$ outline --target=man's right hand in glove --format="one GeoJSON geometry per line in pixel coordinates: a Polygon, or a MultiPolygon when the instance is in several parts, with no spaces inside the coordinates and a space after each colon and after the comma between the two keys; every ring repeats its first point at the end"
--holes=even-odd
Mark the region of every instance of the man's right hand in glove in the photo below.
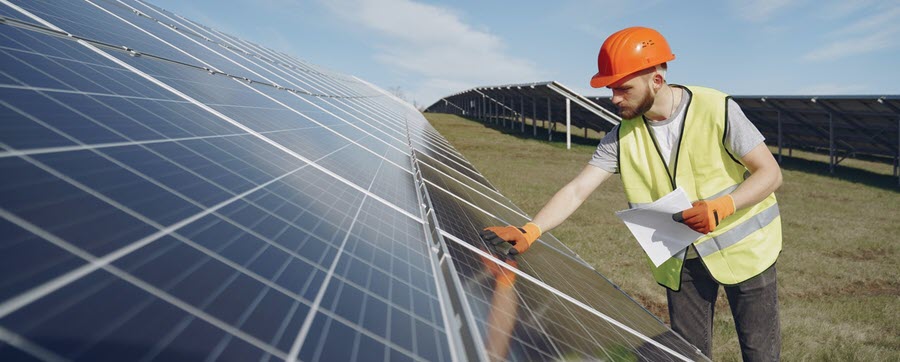
{"type": "Polygon", "coordinates": [[[500,227],[490,227],[483,229],[480,233],[483,240],[494,249],[497,254],[505,258],[525,252],[530,246],[541,234],[541,230],[539,226],[530,222],[520,228],[512,226],[500,227]]]}

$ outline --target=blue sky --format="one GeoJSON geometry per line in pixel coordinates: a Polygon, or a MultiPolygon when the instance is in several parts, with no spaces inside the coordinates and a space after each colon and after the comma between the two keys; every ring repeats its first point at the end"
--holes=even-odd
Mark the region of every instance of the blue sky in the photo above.
{"type": "Polygon", "coordinates": [[[622,28],[638,25],[658,29],[668,40],[677,58],[670,64],[668,76],[671,83],[709,86],[737,95],[900,94],[900,0],[879,1],[809,0],[717,1],[532,1],[290,0],[191,0],[150,0],[154,4],[201,23],[343,73],[355,75],[386,89],[400,89],[408,100],[425,107],[441,97],[475,86],[555,80],[586,95],[609,95],[609,90],[589,88],[589,79],[596,71],[596,55],[605,37],[622,28]]]}

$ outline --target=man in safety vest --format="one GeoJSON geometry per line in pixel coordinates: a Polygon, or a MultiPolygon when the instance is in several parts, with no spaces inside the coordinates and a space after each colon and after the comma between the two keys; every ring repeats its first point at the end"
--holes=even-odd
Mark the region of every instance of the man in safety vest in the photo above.
{"type": "Polygon", "coordinates": [[[666,84],[667,62],[676,59],[666,40],[655,29],[631,27],[612,34],[602,45],[598,58],[598,73],[590,80],[593,88],[607,87],[613,91],[612,101],[618,108],[622,121],[602,139],[588,166],[549,200],[532,221],[521,227],[490,227],[482,231],[482,237],[500,253],[517,254],[524,252],[541,234],[557,226],[573,213],[596,188],[614,173],[620,174],[630,206],[635,207],[652,202],[680,187],[694,201],[692,207],[672,217],[704,235],[687,248],[657,267],[650,263],[655,280],[666,288],[671,327],[707,355],[711,355],[713,314],[719,286],[724,286],[734,318],[744,361],[777,361],[780,356],[780,338],[775,263],[782,247],[781,220],[774,192],[782,183],[781,170],[765,144],[763,137],[728,95],[709,88],[666,84]]]}

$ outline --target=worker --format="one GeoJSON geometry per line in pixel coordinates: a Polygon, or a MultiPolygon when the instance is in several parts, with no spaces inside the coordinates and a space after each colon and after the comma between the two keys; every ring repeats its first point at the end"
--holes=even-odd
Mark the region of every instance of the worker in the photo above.
{"type": "Polygon", "coordinates": [[[535,240],[567,219],[597,187],[615,173],[620,175],[630,207],[638,207],[652,202],[681,187],[693,202],[692,207],[674,215],[673,219],[702,234],[695,242],[657,267],[650,261],[653,277],[666,291],[671,328],[711,357],[713,315],[719,287],[724,287],[734,319],[743,359],[747,361],[771,361],[780,359],[780,331],[775,264],[782,247],[781,220],[774,192],[782,183],[781,169],[764,143],[764,138],[730,97],[722,92],[709,88],[668,84],[666,78],[668,63],[676,58],[665,39],[658,31],[643,27],[630,27],[612,34],[601,46],[598,58],[598,71],[589,84],[596,88],[606,87],[612,90],[612,101],[623,121],[603,137],[589,163],[575,178],[556,193],[528,224],[523,226],[489,227],[482,231],[482,238],[500,254],[511,256],[525,252],[535,240]]]}

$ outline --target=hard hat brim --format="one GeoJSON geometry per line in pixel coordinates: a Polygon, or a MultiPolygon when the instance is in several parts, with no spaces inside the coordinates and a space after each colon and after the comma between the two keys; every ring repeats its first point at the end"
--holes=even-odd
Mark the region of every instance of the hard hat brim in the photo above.
{"type": "Polygon", "coordinates": [[[604,76],[597,72],[591,79],[591,87],[598,88],[602,88],[619,81],[621,79],[626,77],[631,74],[636,72],[621,74],[616,74],[604,76]]]}
{"type": "Polygon", "coordinates": [[[602,88],[614,83],[630,74],[631,73],[625,74],[618,74],[603,76],[598,72],[591,78],[590,83],[591,87],[596,88],[602,88]]]}

